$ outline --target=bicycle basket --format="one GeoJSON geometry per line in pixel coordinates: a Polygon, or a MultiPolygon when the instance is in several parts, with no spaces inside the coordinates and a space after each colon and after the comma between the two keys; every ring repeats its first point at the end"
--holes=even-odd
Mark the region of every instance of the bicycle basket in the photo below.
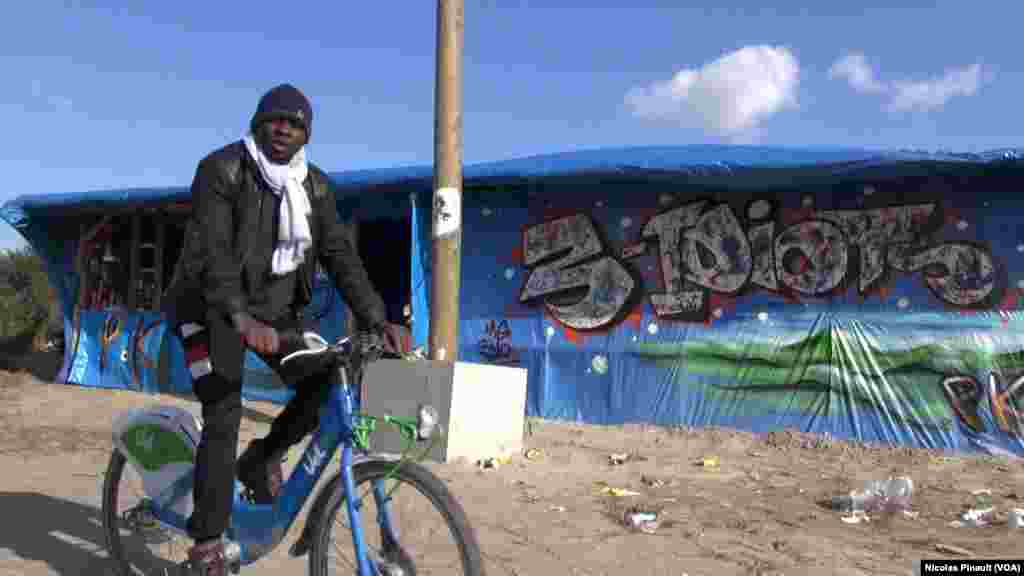
{"type": "MultiPolygon", "coordinates": [[[[130,410],[118,417],[114,424],[114,444],[141,477],[144,491],[149,498],[155,499],[178,479],[192,470],[200,437],[200,423],[190,411],[174,406],[157,406],[130,410]]],[[[190,493],[179,500],[170,508],[186,517],[191,514],[193,502],[190,493]]]]}

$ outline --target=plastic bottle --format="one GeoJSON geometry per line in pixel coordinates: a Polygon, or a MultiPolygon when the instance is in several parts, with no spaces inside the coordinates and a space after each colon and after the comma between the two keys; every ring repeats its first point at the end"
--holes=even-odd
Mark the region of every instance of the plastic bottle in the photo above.
{"type": "Polygon", "coordinates": [[[908,477],[903,476],[881,481],[869,481],[862,490],[849,492],[850,494],[836,497],[832,499],[833,508],[846,512],[863,511],[867,512],[882,511],[900,511],[909,509],[913,494],[913,481],[908,477]]]}
{"type": "Polygon", "coordinates": [[[904,511],[910,508],[914,490],[913,482],[909,477],[901,476],[902,477],[891,478],[886,482],[882,493],[885,499],[886,507],[892,511],[904,511]]]}
{"type": "Polygon", "coordinates": [[[1020,529],[1024,528],[1024,509],[1015,508],[1011,510],[1009,517],[1008,526],[1012,529],[1020,529]]]}

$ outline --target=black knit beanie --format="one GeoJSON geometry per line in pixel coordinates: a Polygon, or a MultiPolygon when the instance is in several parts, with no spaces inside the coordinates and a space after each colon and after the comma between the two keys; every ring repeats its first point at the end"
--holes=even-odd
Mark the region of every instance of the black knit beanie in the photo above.
{"type": "Polygon", "coordinates": [[[268,120],[284,117],[295,119],[301,122],[305,127],[308,143],[311,133],[313,116],[310,102],[302,92],[290,84],[281,84],[268,91],[260,100],[256,111],[251,121],[250,128],[255,134],[259,125],[268,120]]]}

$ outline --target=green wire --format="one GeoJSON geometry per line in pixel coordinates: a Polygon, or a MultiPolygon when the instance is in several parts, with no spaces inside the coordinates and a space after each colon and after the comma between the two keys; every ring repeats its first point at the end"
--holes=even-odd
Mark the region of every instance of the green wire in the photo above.
{"type": "MultiPolygon", "coordinates": [[[[385,475],[383,480],[393,479],[403,464],[410,461],[409,454],[417,444],[417,428],[416,421],[410,418],[401,418],[389,416],[377,417],[364,414],[357,414],[354,419],[358,422],[353,426],[353,442],[358,449],[369,452],[369,435],[374,432],[378,421],[394,425],[405,440],[405,445],[398,460],[385,475]]],[[[433,434],[428,445],[413,461],[418,462],[426,458],[444,432],[433,434]]],[[[386,498],[389,499],[398,486],[397,482],[386,494],[386,498]]],[[[363,499],[368,495],[368,490],[358,499],[358,506],[361,507],[363,499]]]]}

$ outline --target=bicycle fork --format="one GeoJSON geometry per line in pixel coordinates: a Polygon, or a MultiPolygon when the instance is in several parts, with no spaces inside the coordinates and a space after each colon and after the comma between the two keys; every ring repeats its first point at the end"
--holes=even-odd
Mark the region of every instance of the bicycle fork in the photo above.
{"type": "Polygon", "coordinates": [[[357,500],[352,469],[352,448],[349,443],[345,443],[342,448],[341,461],[341,473],[344,496],[356,559],[359,570],[359,576],[375,576],[376,570],[371,570],[371,566],[367,556],[365,540],[359,516],[359,508],[361,508],[361,502],[357,500]]]}
{"type": "Polygon", "coordinates": [[[391,512],[391,496],[386,491],[383,479],[373,480],[373,495],[377,508],[376,520],[381,534],[383,558],[377,555],[369,555],[364,531],[360,519],[363,503],[356,491],[351,465],[352,459],[352,447],[347,445],[342,447],[341,462],[342,488],[345,495],[353,496],[344,498],[359,572],[360,576],[386,576],[393,573],[380,563],[383,562],[391,563],[393,553],[403,558],[404,554],[400,547],[397,531],[393,525],[391,512]]]}
{"type": "MultiPolygon", "coordinates": [[[[396,573],[389,565],[391,558],[370,558],[360,518],[362,499],[356,492],[353,469],[353,444],[350,438],[342,444],[340,473],[342,482],[343,496],[346,507],[356,560],[359,570],[359,576],[389,576],[396,573]]],[[[390,556],[396,551],[400,557],[406,557],[398,542],[398,537],[391,522],[390,505],[390,494],[385,493],[383,480],[373,480],[373,491],[378,510],[377,521],[381,532],[383,552],[390,556]]],[[[339,380],[345,393],[340,404],[341,421],[351,423],[353,414],[352,396],[348,384],[348,373],[343,369],[338,371],[339,380]]],[[[396,575],[400,576],[405,572],[399,569],[396,575]]]]}

